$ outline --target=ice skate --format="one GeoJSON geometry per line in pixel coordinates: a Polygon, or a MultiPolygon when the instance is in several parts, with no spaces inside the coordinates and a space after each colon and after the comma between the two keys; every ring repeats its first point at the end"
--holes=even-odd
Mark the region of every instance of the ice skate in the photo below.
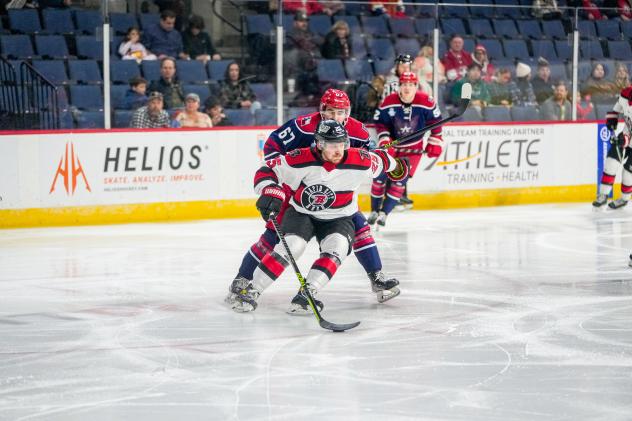
{"type": "MultiPolygon", "coordinates": [[[[312,311],[307,298],[303,291],[302,287],[292,300],[289,307],[287,311],[288,314],[298,315],[307,314],[311,313],[312,311]]],[[[317,308],[319,312],[324,308],[324,304],[319,300],[315,298],[316,291],[310,288],[310,292],[317,308]]]]}
{"type": "Polygon", "coordinates": [[[239,291],[235,296],[235,300],[232,306],[232,309],[237,312],[249,312],[254,311],[257,307],[257,300],[260,295],[260,291],[259,291],[252,286],[252,284],[248,284],[245,288],[239,291]]]}
{"type": "Polygon", "coordinates": [[[386,223],[387,215],[387,214],[383,212],[379,212],[376,222],[378,226],[384,227],[386,223]]]}
{"type": "Polygon", "coordinates": [[[603,194],[598,194],[596,200],[592,202],[592,206],[596,208],[600,208],[601,207],[607,203],[607,195],[603,194]]]}
{"type": "Polygon", "coordinates": [[[226,303],[230,305],[234,304],[236,295],[242,290],[246,288],[250,282],[250,281],[245,278],[241,276],[237,276],[232,282],[229,288],[229,292],[224,301],[226,303]]]}
{"type": "Polygon", "coordinates": [[[622,198],[620,198],[618,199],[613,201],[608,204],[609,208],[612,209],[618,209],[626,206],[628,201],[622,198]]]}
{"type": "Polygon", "coordinates": [[[414,202],[409,198],[406,196],[402,196],[400,199],[399,205],[400,205],[406,210],[412,209],[413,207],[414,202]]]}
{"type": "Polygon", "coordinates": [[[367,219],[368,224],[370,225],[374,225],[376,222],[378,218],[378,212],[372,211],[371,211],[367,219]]]}
{"type": "Polygon", "coordinates": [[[399,282],[396,278],[386,279],[382,271],[378,271],[374,272],[369,272],[368,274],[371,284],[372,291],[377,294],[377,301],[381,303],[385,302],[399,295],[400,291],[398,287],[399,282]]]}

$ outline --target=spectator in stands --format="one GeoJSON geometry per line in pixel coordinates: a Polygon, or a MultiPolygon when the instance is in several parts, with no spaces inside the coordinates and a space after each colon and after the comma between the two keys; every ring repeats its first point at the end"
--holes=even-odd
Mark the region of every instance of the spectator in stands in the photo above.
{"type": "MultiPolygon", "coordinates": [[[[433,47],[429,45],[425,45],[420,50],[418,54],[415,58],[411,67],[411,70],[417,74],[420,87],[423,91],[431,95],[433,94],[432,89],[433,76],[434,72],[433,65],[434,54],[433,47]]],[[[439,60],[438,65],[438,83],[443,85],[446,81],[445,72],[443,65],[439,60]]]]}
{"type": "Polygon", "coordinates": [[[564,81],[560,81],[555,84],[553,96],[544,101],[540,108],[540,115],[543,120],[550,120],[559,121],[570,120],[572,116],[571,111],[571,103],[568,99],[568,90],[564,81]]]}
{"type": "Polygon", "coordinates": [[[632,20],[632,1],[630,0],[618,0],[617,4],[621,20],[628,21],[632,20]]]}
{"type": "Polygon", "coordinates": [[[577,93],[576,100],[577,120],[587,120],[594,108],[594,104],[592,103],[590,95],[584,95],[583,97],[579,91],[577,93]]]}
{"type": "Polygon", "coordinates": [[[516,65],[516,85],[518,89],[517,93],[518,97],[517,101],[514,105],[534,107],[538,105],[532,85],[530,81],[531,75],[531,67],[524,63],[520,62],[516,65]]]}
{"type": "Polygon", "coordinates": [[[185,127],[208,128],[213,127],[212,121],[209,115],[198,111],[200,104],[200,99],[198,95],[194,93],[190,93],[186,95],[185,102],[185,108],[176,116],[175,120],[179,123],[180,127],[185,127]]]}
{"type": "Polygon", "coordinates": [[[158,6],[160,14],[161,13],[167,10],[174,12],[175,18],[175,22],[174,26],[177,31],[181,32],[184,28],[185,18],[188,14],[185,0],[152,0],[158,6]]]}
{"type": "Polygon", "coordinates": [[[130,89],[128,89],[120,107],[121,109],[134,110],[146,105],[148,101],[148,98],[146,94],[147,82],[144,78],[140,77],[135,77],[130,80],[130,89]]]}
{"type": "Polygon", "coordinates": [[[469,66],[465,77],[456,82],[451,91],[451,101],[453,104],[457,104],[461,97],[462,86],[465,82],[469,82],[472,87],[472,93],[470,105],[478,109],[478,112],[489,103],[491,99],[488,84],[482,80],[482,74],[480,65],[473,63],[469,65],[469,66]]]}
{"type": "Polygon", "coordinates": [[[184,106],[184,95],[182,87],[176,75],[176,61],[172,58],[168,57],[162,59],[160,68],[161,78],[156,81],[152,81],[149,87],[149,91],[159,91],[164,97],[164,103],[167,109],[179,108],[184,106]]]}
{"type": "Polygon", "coordinates": [[[551,72],[548,61],[541,57],[538,60],[537,71],[537,75],[533,78],[532,83],[533,88],[538,104],[541,104],[549,98],[550,98],[553,93],[554,87],[554,82],[551,78],[551,72]]]}
{"type": "Polygon", "coordinates": [[[170,10],[164,10],[160,16],[160,22],[145,29],[143,36],[143,43],[145,47],[154,53],[160,59],[167,57],[174,57],[182,59],[187,59],[190,57],[184,52],[181,33],[174,29],[176,17],[174,12],[170,10]]]}
{"type": "Polygon", "coordinates": [[[532,15],[537,18],[546,20],[561,19],[562,14],[557,4],[557,0],[534,0],[532,8],[532,15]]]}
{"type": "Polygon", "coordinates": [[[352,52],[352,50],[349,25],[343,20],[339,20],[334,23],[330,31],[326,36],[321,49],[322,57],[328,59],[350,59],[352,52]]]}
{"type": "Polygon", "coordinates": [[[495,79],[496,80],[489,85],[490,96],[490,100],[489,104],[494,105],[500,105],[510,107],[519,101],[519,90],[515,82],[511,80],[511,71],[507,68],[502,68],[497,71],[495,79]]]}
{"type": "Polygon", "coordinates": [[[163,108],[163,95],[159,92],[151,92],[148,101],[147,105],[140,108],[135,111],[132,117],[130,125],[131,128],[165,128],[170,127],[170,121],[168,113],[163,108]]]}
{"type": "Polygon", "coordinates": [[[320,57],[320,51],[321,39],[315,34],[308,30],[308,17],[306,13],[302,11],[298,11],[295,15],[294,19],[293,28],[288,32],[286,45],[285,60],[284,62],[286,67],[285,72],[286,76],[296,78],[300,71],[304,69],[305,63],[309,60],[320,57]]]}
{"type": "Polygon", "coordinates": [[[455,81],[461,79],[465,74],[468,68],[473,62],[471,54],[463,49],[464,43],[463,38],[455,33],[449,41],[450,49],[443,55],[442,62],[445,68],[446,74],[448,81],[455,81]]]}
{"type": "MultiPolygon", "coordinates": [[[[600,10],[596,4],[590,0],[581,0],[581,4],[578,6],[582,8],[579,15],[586,19],[591,20],[598,20],[607,19],[607,17],[604,13],[603,15],[600,10]]],[[[572,6],[569,3],[568,6],[572,6]]]]}
{"type": "Polygon", "coordinates": [[[133,27],[128,30],[125,40],[120,45],[118,51],[123,60],[135,60],[139,63],[143,60],[156,60],[157,58],[155,55],[148,51],[140,41],[141,34],[139,28],[133,27]]]}
{"type": "Polygon", "coordinates": [[[261,108],[261,104],[256,100],[256,96],[249,83],[247,78],[242,78],[239,63],[233,62],[227,66],[224,79],[220,84],[220,100],[224,107],[231,109],[250,109],[253,114],[256,110],[261,108]]]}
{"type": "Polygon", "coordinates": [[[593,102],[602,104],[603,103],[610,103],[614,102],[619,93],[614,83],[605,78],[605,70],[603,64],[597,63],[593,66],[591,74],[587,80],[582,85],[580,90],[583,95],[590,95],[593,102]]]}
{"type": "Polygon", "coordinates": [[[323,13],[329,16],[339,15],[343,15],[345,12],[345,7],[344,3],[340,0],[320,0],[319,2],[323,8],[323,13]]]}
{"type": "Polygon", "coordinates": [[[629,73],[628,69],[626,65],[622,63],[618,63],[616,66],[615,75],[613,79],[614,84],[617,92],[619,92],[632,84],[630,80],[629,73]]]}
{"type": "Polygon", "coordinates": [[[219,99],[211,95],[205,102],[205,110],[206,114],[210,117],[213,127],[227,126],[231,126],[233,125],[224,113],[224,111],[219,99]]]}
{"type": "Polygon", "coordinates": [[[603,0],[602,5],[602,14],[606,17],[604,18],[613,19],[620,18],[619,5],[619,0],[603,0]]]}
{"type": "Polygon", "coordinates": [[[216,50],[208,33],[203,31],[205,26],[202,16],[192,15],[189,20],[187,29],[184,33],[183,38],[184,52],[192,59],[201,61],[206,65],[207,62],[211,60],[221,60],[221,56],[216,50]]]}
{"type": "Polygon", "coordinates": [[[475,47],[472,57],[472,61],[476,63],[481,67],[482,71],[482,79],[488,83],[492,82],[494,77],[495,69],[493,65],[490,61],[488,57],[486,49],[483,45],[480,44],[475,47]]]}
{"type": "Polygon", "coordinates": [[[381,15],[385,15],[397,18],[406,17],[405,11],[405,7],[402,0],[370,0],[370,9],[372,14],[377,16],[381,15]]]}

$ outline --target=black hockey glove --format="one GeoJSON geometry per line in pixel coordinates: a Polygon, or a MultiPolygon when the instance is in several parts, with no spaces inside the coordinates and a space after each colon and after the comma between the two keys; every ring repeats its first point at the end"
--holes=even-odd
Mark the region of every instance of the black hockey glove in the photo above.
{"type": "Polygon", "coordinates": [[[618,121],[618,113],[613,111],[606,113],[606,127],[611,131],[615,131],[617,127],[618,121]]]}
{"type": "Polygon", "coordinates": [[[623,149],[629,146],[630,144],[630,137],[622,132],[617,135],[616,138],[615,145],[623,149]]]}
{"type": "Polygon", "coordinates": [[[285,199],[285,192],[281,187],[275,184],[267,186],[262,190],[261,195],[257,201],[256,206],[264,220],[268,221],[271,213],[278,214],[285,199]]]}

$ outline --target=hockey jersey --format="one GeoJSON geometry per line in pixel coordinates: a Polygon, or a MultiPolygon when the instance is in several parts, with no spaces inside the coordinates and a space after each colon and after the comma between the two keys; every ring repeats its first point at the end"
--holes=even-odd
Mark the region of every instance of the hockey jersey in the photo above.
{"type": "MultiPolygon", "coordinates": [[[[284,155],[289,151],[301,148],[307,148],[315,146],[314,133],[318,124],[322,119],[319,111],[311,114],[300,116],[294,119],[290,120],[280,127],[272,132],[264,144],[264,159],[268,160],[280,155],[284,155]]],[[[368,149],[370,137],[368,132],[363,123],[353,118],[349,118],[345,126],[350,139],[350,146],[358,148],[368,149]]]]}
{"type": "MultiPolygon", "coordinates": [[[[398,94],[394,93],[386,97],[373,116],[378,138],[387,136],[396,139],[419,130],[428,125],[441,120],[441,113],[433,98],[426,93],[418,91],[410,105],[402,102],[398,94]]],[[[423,149],[423,135],[418,140],[406,143],[405,145],[396,145],[395,148],[402,149],[423,149]]],[[[431,131],[430,136],[435,138],[438,142],[442,141],[442,131],[441,126],[435,128],[431,131]]]]}
{"type": "Polygon", "coordinates": [[[336,164],[322,160],[320,153],[316,148],[304,148],[291,151],[284,155],[280,155],[270,160],[256,172],[254,182],[256,195],[260,194],[263,188],[271,184],[286,184],[293,192],[289,203],[298,212],[310,215],[320,220],[330,220],[354,215],[358,210],[357,191],[361,184],[368,179],[378,177],[384,172],[394,171],[398,164],[389,154],[369,152],[363,149],[349,148],[340,163],[336,164]]]}
{"type": "Polygon", "coordinates": [[[625,122],[623,133],[630,136],[632,132],[632,86],[623,89],[620,94],[613,108],[614,111],[620,114],[623,118],[625,122]]]}

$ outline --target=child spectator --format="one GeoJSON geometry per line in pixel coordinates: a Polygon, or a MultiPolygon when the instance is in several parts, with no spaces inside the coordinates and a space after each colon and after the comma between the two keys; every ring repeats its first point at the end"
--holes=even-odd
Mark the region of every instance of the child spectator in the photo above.
{"type": "Polygon", "coordinates": [[[577,92],[576,100],[577,120],[587,120],[594,108],[590,95],[584,95],[582,98],[581,92],[577,92]]]}
{"type": "Polygon", "coordinates": [[[123,60],[135,60],[139,63],[143,60],[155,60],[158,58],[146,49],[144,45],[140,41],[140,30],[136,27],[131,27],[128,31],[125,39],[120,45],[118,51],[123,60]]]}
{"type": "Polygon", "coordinates": [[[480,44],[475,47],[472,57],[473,62],[477,63],[481,68],[482,78],[485,82],[489,83],[493,80],[495,69],[493,65],[491,64],[487,54],[486,48],[480,44]]]}
{"type": "Polygon", "coordinates": [[[130,80],[130,89],[127,91],[120,109],[135,110],[147,104],[148,98],[146,94],[147,82],[144,78],[140,77],[135,77],[130,80]]]}
{"type": "Polygon", "coordinates": [[[228,126],[233,126],[232,122],[228,119],[224,112],[223,108],[220,102],[216,97],[210,96],[205,102],[205,110],[206,114],[210,117],[213,127],[228,126]]]}
{"type": "Polygon", "coordinates": [[[221,60],[221,56],[216,50],[208,33],[204,31],[204,21],[202,17],[193,14],[189,20],[188,27],[183,36],[184,52],[192,59],[201,61],[206,65],[207,62],[211,60],[221,60]]]}

